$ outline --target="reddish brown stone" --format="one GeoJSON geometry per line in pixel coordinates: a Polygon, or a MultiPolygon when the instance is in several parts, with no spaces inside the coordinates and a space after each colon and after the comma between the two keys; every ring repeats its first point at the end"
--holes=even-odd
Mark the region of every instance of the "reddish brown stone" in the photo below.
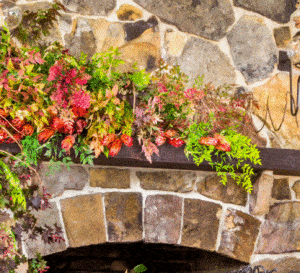
{"type": "Polygon", "coordinates": [[[113,188],[117,188],[121,189],[130,188],[130,171],[127,169],[107,168],[108,169],[95,168],[91,168],[90,171],[90,186],[92,187],[113,188]]]}
{"type": "Polygon", "coordinates": [[[145,218],[144,222],[145,236],[145,242],[161,243],[165,243],[176,244],[179,240],[181,228],[182,206],[183,199],[180,197],[169,195],[153,195],[146,198],[145,209],[145,218]]]}
{"type": "Polygon", "coordinates": [[[258,265],[262,265],[269,272],[274,269],[277,269],[276,273],[299,273],[300,271],[300,259],[296,257],[282,257],[284,258],[276,259],[267,259],[261,260],[251,265],[253,267],[258,265]]]}
{"type": "Polygon", "coordinates": [[[106,217],[108,233],[108,238],[110,242],[129,242],[138,241],[142,239],[143,228],[142,227],[142,197],[141,193],[127,193],[114,192],[105,194],[105,199],[106,217]]]}
{"type": "Polygon", "coordinates": [[[195,183],[196,177],[196,172],[188,171],[162,171],[158,172],[136,172],[137,177],[140,179],[142,189],[151,190],[173,191],[176,192],[188,192],[192,191],[195,183]]]}
{"type": "Polygon", "coordinates": [[[192,247],[195,247],[208,250],[213,251],[215,250],[217,237],[219,226],[219,219],[221,215],[222,210],[222,206],[218,204],[210,202],[200,200],[192,199],[184,199],[184,212],[182,236],[181,245],[192,247]]]}
{"type": "Polygon", "coordinates": [[[230,203],[245,206],[247,201],[247,193],[241,185],[237,185],[233,179],[228,176],[228,181],[226,185],[223,185],[220,181],[222,177],[215,175],[211,175],[206,178],[202,182],[197,184],[197,191],[201,194],[212,199],[219,200],[225,203],[230,203]]]}
{"type": "Polygon", "coordinates": [[[222,230],[220,246],[217,252],[231,257],[240,261],[249,262],[251,256],[253,252],[257,236],[258,236],[260,224],[261,222],[257,219],[249,215],[234,209],[227,209],[225,220],[225,224],[223,230],[222,230]]]}
{"type": "Polygon", "coordinates": [[[61,200],[61,209],[67,235],[69,242],[70,247],[75,247],[84,246],[92,244],[97,244],[106,242],[106,238],[104,217],[102,201],[102,194],[92,194],[90,195],[83,195],[65,199],[61,200]]]}
{"type": "Polygon", "coordinates": [[[270,212],[266,216],[265,221],[262,225],[257,247],[257,253],[261,254],[268,253],[272,254],[275,253],[279,253],[296,252],[300,250],[300,202],[289,202],[283,203],[276,204],[270,208],[270,212]]]}

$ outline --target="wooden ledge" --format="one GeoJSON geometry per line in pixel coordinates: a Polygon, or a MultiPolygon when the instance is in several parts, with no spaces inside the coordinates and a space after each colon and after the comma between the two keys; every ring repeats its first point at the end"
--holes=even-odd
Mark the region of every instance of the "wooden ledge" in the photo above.
{"type": "MultiPolygon", "coordinates": [[[[208,163],[209,162],[204,162],[198,166],[195,165],[192,158],[187,159],[184,153],[184,146],[176,148],[168,144],[165,144],[159,147],[159,156],[154,154],[152,157],[152,164],[147,160],[142,152],[141,146],[138,145],[137,139],[134,139],[134,145],[130,148],[123,145],[117,156],[106,158],[106,156],[102,154],[93,161],[95,165],[131,167],[157,168],[166,169],[198,170],[201,171],[214,171],[208,163]]],[[[257,165],[253,166],[256,173],[265,170],[269,170],[274,172],[274,174],[283,175],[300,176],[300,150],[267,148],[259,148],[262,165],[257,165]]],[[[0,148],[16,155],[20,150],[17,144],[1,144],[0,148]]],[[[79,159],[75,157],[71,151],[71,157],[75,163],[80,163],[79,159]]],[[[45,160],[47,159],[43,158],[41,159],[45,160]]]]}

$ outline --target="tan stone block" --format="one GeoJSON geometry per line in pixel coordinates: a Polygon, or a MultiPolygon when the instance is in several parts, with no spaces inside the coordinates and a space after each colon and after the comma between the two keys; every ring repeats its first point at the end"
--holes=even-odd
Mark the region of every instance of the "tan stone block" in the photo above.
{"type": "Polygon", "coordinates": [[[225,220],[223,228],[221,235],[221,239],[219,248],[217,252],[231,257],[240,261],[249,262],[251,256],[254,250],[255,243],[258,235],[261,222],[257,219],[249,215],[237,210],[229,208],[226,212],[225,220]]]}
{"type": "Polygon", "coordinates": [[[160,190],[164,191],[183,192],[189,192],[193,191],[196,179],[196,172],[190,171],[173,171],[167,170],[169,171],[151,172],[135,172],[140,181],[141,187],[146,190],[160,190]]]}
{"type": "Polygon", "coordinates": [[[218,204],[201,200],[193,199],[184,199],[184,209],[183,224],[181,244],[182,245],[190,247],[195,247],[207,250],[213,251],[215,250],[218,232],[219,226],[219,219],[222,212],[222,206],[218,204]]]}
{"type": "MultiPolygon", "coordinates": [[[[292,149],[300,149],[300,128],[298,128],[295,117],[292,116],[290,112],[290,99],[287,95],[290,91],[290,78],[288,73],[281,72],[277,74],[264,84],[258,87],[252,89],[254,97],[258,101],[259,109],[255,109],[254,113],[261,118],[264,119],[267,108],[267,101],[269,96],[269,107],[273,122],[276,128],[279,126],[283,118],[286,101],[287,99],[287,110],[284,122],[280,130],[275,133],[282,137],[285,142],[283,144],[283,148],[292,149]]],[[[293,76],[293,85],[294,95],[296,96],[296,92],[297,85],[298,75],[293,76]]],[[[267,120],[267,124],[273,131],[271,124],[270,118],[268,115],[267,120]]],[[[296,100],[295,96],[294,99],[296,100]]]]}
{"type": "Polygon", "coordinates": [[[87,195],[78,196],[61,200],[61,208],[66,231],[69,242],[70,247],[74,247],[85,246],[93,244],[97,244],[106,242],[106,236],[104,216],[102,200],[102,194],[91,194],[87,195]]]}
{"type": "Polygon", "coordinates": [[[272,195],[273,181],[273,177],[272,172],[268,172],[266,171],[261,174],[261,175],[258,180],[254,185],[252,194],[250,196],[250,213],[254,215],[264,215],[268,213],[271,204],[272,198],[271,200],[272,195]]]}
{"type": "Polygon", "coordinates": [[[117,16],[119,20],[124,21],[134,21],[138,19],[142,18],[143,14],[143,12],[138,8],[134,6],[127,4],[122,4],[117,12],[117,16]]]}
{"type": "Polygon", "coordinates": [[[143,227],[142,226],[142,197],[141,193],[126,193],[114,192],[105,194],[105,199],[106,217],[108,233],[108,238],[110,242],[132,242],[142,240],[143,227]]]}
{"type": "Polygon", "coordinates": [[[125,44],[125,34],[123,30],[122,25],[121,23],[113,23],[101,18],[102,19],[89,19],[88,22],[91,28],[96,40],[96,52],[101,52],[105,51],[111,47],[119,47],[125,44]]]}
{"type": "Polygon", "coordinates": [[[92,187],[113,188],[119,188],[121,189],[130,188],[130,171],[127,169],[107,168],[108,169],[92,168],[90,170],[90,186],[92,187]]]}
{"type": "Polygon", "coordinates": [[[300,180],[298,180],[295,182],[294,183],[292,187],[293,192],[294,191],[296,195],[296,199],[300,199],[300,180]]]}
{"type": "Polygon", "coordinates": [[[167,54],[173,57],[179,57],[181,54],[183,50],[187,40],[187,36],[180,32],[171,30],[173,31],[167,31],[165,34],[165,42],[166,46],[167,54]]]}

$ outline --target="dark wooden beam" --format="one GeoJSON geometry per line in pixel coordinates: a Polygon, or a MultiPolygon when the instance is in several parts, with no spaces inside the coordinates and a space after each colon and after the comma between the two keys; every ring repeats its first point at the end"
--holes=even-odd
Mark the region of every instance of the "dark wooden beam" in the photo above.
{"type": "MultiPolygon", "coordinates": [[[[94,165],[117,166],[153,168],[170,169],[195,170],[212,171],[212,169],[208,163],[209,162],[204,162],[198,166],[195,165],[192,158],[187,159],[184,153],[184,146],[177,148],[167,144],[163,145],[159,147],[159,156],[153,155],[152,160],[152,164],[146,159],[136,139],[135,138],[133,147],[129,147],[123,146],[118,155],[114,157],[105,158],[107,157],[102,154],[94,160],[94,165]]],[[[271,170],[276,174],[300,176],[300,150],[265,148],[260,148],[259,147],[262,165],[257,165],[253,166],[255,171],[258,172],[265,170],[271,170]]],[[[19,147],[15,144],[1,144],[0,148],[14,154],[20,152],[19,147]]],[[[70,153],[75,163],[80,163],[78,158],[75,158],[74,154],[70,153]]]]}

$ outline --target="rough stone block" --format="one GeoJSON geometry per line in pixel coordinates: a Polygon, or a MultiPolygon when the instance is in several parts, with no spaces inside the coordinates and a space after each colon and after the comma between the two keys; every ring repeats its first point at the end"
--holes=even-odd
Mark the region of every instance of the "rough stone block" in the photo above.
{"type": "Polygon", "coordinates": [[[255,183],[253,187],[253,190],[250,196],[250,213],[254,215],[264,215],[269,212],[269,208],[271,203],[271,199],[273,184],[273,177],[272,172],[270,172],[264,171],[259,178],[255,183]]]}
{"type": "Polygon", "coordinates": [[[182,204],[183,200],[179,197],[170,195],[151,195],[146,198],[145,207],[144,209],[145,213],[144,225],[145,235],[145,241],[153,243],[167,243],[174,244],[178,243],[180,235],[181,228],[182,208],[182,204]]]}
{"type": "Polygon", "coordinates": [[[263,267],[270,272],[274,269],[277,269],[276,273],[299,273],[300,271],[300,259],[296,257],[282,257],[284,258],[272,259],[266,259],[258,261],[250,265],[253,267],[259,265],[265,266],[263,267]]]}
{"type": "Polygon", "coordinates": [[[297,199],[300,199],[300,180],[296,180],[298,181],[295,181],[292,187],[292,189],[295,193],[297,199]]]}
{"type": "Polygon", "coordinates": [[[64,191],[69,189],[76,190],[82,190],[85,185],[87,184],[88,180],[88,174],[85,169],[81,166],[71,166],[69,171],[66,166],[61,166],[60,171],[54,171],[53,174],[45,175],[50,172],[48,164],[43,164],[39,174],[41,178],[44,182],[47,190],[52,196],[52,198],[62,195],[64,191]]]}
{"type": "Polygon", "coordinates": [[[195,247],[207,250],[213,251],[215,250],[218,232],[219,226],[219,221],[222,211],[222,206],[216,203],[193,199],[184,199],[184,206],[183,227],[182,234],[181,245],[192,247],[195,247]]]}
{"type": "Polygon", "coordinates": [[[133,0],[137,3],[150,12],[160,17],[162,20],[177,26],[179,30],[197,35],[209,39],[217,41],[226,35],[227,30],[234,22],[234,13],[230,1],[224,0],[213,1],[213,0],[196,1],[182,0],[175,3],[171,0],[159,1],[161,0],[133,0]]]}
{"type": "Polygon", "coordinates": [[[277,47],[282,47],[280,48],[286,47],[291,39],[291,32],[289,27],[287,26],[283,27],[275,28],[273,32],[274,32],[274,36],[277,47]]]}
{"type": "Polygon", "coordinates": [[[274,66],[277,62],[277,49],[271,32],[262,19],[255,16],[244,15],[230,31],[227,35],[228,42],[233,60],[236,67],[243,75],[247,83],[253,83],[268,78],[274,70],[274,66]]]}
{"type": "Polygon", "coordinates": [[[82,15],[92,15],[105,16],[109,14],[116,6],[116,0],[107,1],[105,0],[79,0],[81,1],[75,0],[63,0],[62,3],[69,11],[78,13],[82,15]]]}
{"type": "Polygon", "coordinates": [[[227,209],[226,213],[225,222],[221,235],[221,240],[219,248],[217,252],[231,257],[240,261],[249,262],[252,254],[254,250],[255,243],[258,235],[261,222],[257,219],[249,215],[234,209],[227,209]]]}
{"type": "Polygon", "coordinates": [[[93,244],[97,244],[106,242],[106,236],[104,216],[102,198],[102,194],[92,194],[88,195],[83,195],[65,199],[61,200],[61,206],[63,218],[67,235],[69,242],[70,247],[74,247],[85,246],[93,244]]]}
{"type": "Polygon", "coordinates": [[[206,178],[201,182],[197,184],[197,189],[198,193],[210,198],[221,201],[225,203],[230,203],[245,206],[247,201],[247,193],[241,185],[237,185],[232,178],[228,177],[228,181],[226,185],[223,185],[220,181],[222,177],[215,175],[211,175],[206,178]]]}
{"type": "Polygon", "coordinates": [[[109,242],[132,242],[142,240],[143,227],[142,220],[142,197],[141,193],[127,193],[114,192],[110,193],[106,193],[105,196],[106,220],[107,223],[108,237],[109,242]]]}
{"type": "Polygon", "coordinates": [[[129,169],[106,168],[105,169],[97,168],[90,168],[90,185],[91,187],[112,188],[117,188],[121,189],[130,188],[130,173],[129,169]]]}
{"type": "Polygon", "coordinates": [[[272,198],[279,200],[291,199],[291,193],[290,191],[288,178],[284,178],[280,179],[274,179],[273,187],[272,192],[272,198]]]}
{"type": "Polygon", "coordinates": [[[250,1],[246,0],[234,0],[233,2],[235,6],[243,8],[260,14],[277,22],[282,23],[288,23],[290,20],[290,16],[296,9],[296,5],[297,1],[285,0],[267,0],[269,1],[253,0],[250,1]]]}
{"type": "Polygon", "coordinates": [[[193,37],[189,39],[185,45],[181,55],[179,58],[174,58],[169,60],[172,64],[176,64],[180,66],[181,70],[189,76],[190,83],[200,76],[205,75],[204,79],[204,83],[212,82],[215,86],[219,86],[224,84],[233,83],[236,81],[235,69],[230,60],[228,56],[215,44],[202,38],[193,37]]]}
{"type": "Polygon", "coordinates": [[[300,250],[300,202],[289,202],[285,203],[278,203],[271,207],[270,212],[266,215],[265,220],[262,226],[258,242],[257,247],[256,253],[261,254],[269,253],[270,254],[279,253],[283,253],[296,252],[300,250]]]}
{"type": "Polygon", "coordinates": [[[158,172],[136,172],[136,176],[140,179],[140,184],[143,189],[150,190],[160,190],[164,191],[183,192],[190,192],[193,190],[196,179],[196,172],[188,171],[160,171],[158,172]]]}
{"type": "MultiPolygon", "coordinates": [[[[66,243],[62,241],[60,243],[56,242],[49,244],[44,243],[40,235],[34,240],[30,239],[26,233],[23,233],[26,251],[28,255],[28,258],[33,258],[38,251],[43,256],[62,251],[66,249],[66,243]]],[[[50,202],[52,208],[48,208],[45,210],[40,210],[38,211],[32,210],[32,214],[37,218],[36,226],[40,226],[45,227],[45,225],[49,226],[55,229],[53,224],[57,224],[60,227],[62,227],[62,223],[60,222],[59,213],[57,206],[55,202],[50,202]]],[[[62,236],[65,240],[64,236],[62,236]]]]}

